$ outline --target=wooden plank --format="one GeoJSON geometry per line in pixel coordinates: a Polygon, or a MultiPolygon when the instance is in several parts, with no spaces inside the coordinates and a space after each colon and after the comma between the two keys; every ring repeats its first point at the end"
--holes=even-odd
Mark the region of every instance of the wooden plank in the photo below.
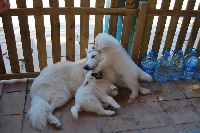
{"type": "MultiPolygon", "coordinates": [[[[31,43],[30,34],[28,22],[28,17],[26,16],[20,16],[18,17],[20,30],[21,38],[23,53],[24,58],[25,68],[27,72],[33,72],[34,70],[33,61],[32,52],[31,43]]],[[[20,8],[26,8],[26,1],[17,0],[16,3],[17,1],[17,7],[20,8]]]]}
{"type": "Polygon", "coordinates": [[[6,72],[4,61],[1,47],[0,45],[0,74],[5,74],[6,72]]]}
{"type": "MultiPolygon", "coordinates": [[[[122,46],[127,50],[128,50],[128,46],[130,34],[131,31],[132,17],[131,15],[127,15],[129,16],[124,16],[123,25],[122,33],[121,42],[122,46]]],[[[128,9],[132,9],[134,8],[135,2],[137,0],[126,0],[126,8],[128,9]]]]}
{"type": "MultiPolygon", "coordinates": [[[[185,52],[185,55],[189,53],[189,49],[192,48],[193,48],[195,42],[198,32],[198,31],[200,27],[200,17],[196,17],[194,22],[193,25],[190,35],[187,45],[185,52]]],[[[198,10],[200,10],[200,4],[199,2],[198,10]]]]}
{"type": "MultiPolygon", "coordinates": [[[[179,17],[171,17],[170,24],[168,30],[167,35],[164,46],[163,50],[163,54],[164,54],[164,50],[165,52],[167,49],[171,49],[172,44],[175,34],[178,22],[179,17]]],[[[183,2],[183,0],[176,0],[174,6],[173,10],[181,10],[183,2]]]]}
{"type": "MultiPolygon", "coordinates": [[[[186,35],[190,21],[191,17],[184,17],[182,23],[181,27],[177,41],[175,49],[182,49],[183,44],[185,40],[186,35]]],[[[189,1],[188,1],[187,5],[186,10],[193,10],[193,9],[195,5],[195,1],[197,0],[191,0],[189,1]]]]}
{"type": "Polygon", "coordinates": [[[197,50],[197,55],[199,58],[200,54],[200,37],[198,41],[197,48],[196,47],[197,50]]]}
{"type": "MultiPolygon", "coordinates": [[[[95,38],[98,34],[103,32],[103,17],[105,16],[101,15],[95,15],[95,27],[94,32],[94,36],[95,38]]],[[[96,0],[96,6],[95,7],[99,8],[103,8],[105,3],[105,0],[96,0]]]]}
{"type": "Polygon", "coordinates": [[[5,12],[1,13],[0,14],[2,16],[15,16],[32,15],[65,15],[69,14],[74,15],[82,15],[86,14],[93,15],[131,15],[135,16],[137,15],[139,11],[137,9],[133,9],[115,8],[101,8],[83,7],[73,7],[69,8],[71,7],[64,8],[66,7],[55,8],[51,7],[53,8],[32,8],[22,9],[24,8],[10,9],[5,12]]]}
{"type": "MultiPolygon", "coordinates": [[[[35,20],[36,35],[37,41],[38,57],[40,70],[41,70],[45,67],[47,66],[47,59],[46,44],[45,32],[44,21],[44,17],[41,15],[36,15],[34,16],[35,20]]],[[[39,9],[38,10],[42,8],[42,1],[38,0],[39,1],[33,1],[33,5],[35,9],[39,9]]]]}
{"type": "MultiPolygon", "coordinates": [[[[80,16],[80,58],[85,58],[86,56],[86,54],[85,49],[88,48],[89,31],[89,15],[84,15],[86,14],[80,16]]],[[[89,7],[90,5],[90,0],[81,0],[81,7],[89,7]]]]}
{"type": "MultiPolygon", "coordinates": [[[[150,38],[152,26],[153,24],[153,20],[154,16],[152,15],[148,15],[147,18],[145,27],[144,32],[143,38],[142,39],[140,52],[139,57],[139,63],[142,59],[147,53],[148,46],[150,38]]],[[[149,0],[148,8],[148,12],[150,9],[154,9],[156,8],[156,4],[157,0],[149,0]]]]}
{"type": "Polygon", "coordinates": [[[36,77],[41,73],[37,72],[29,72],[25,73],[19,73],[5,74],[0,74],[0,80],[6,80],[15,79],[30,78],[35,78],[36,77]]]}
{"type": "Polygon", "coordinates": [[[139,54],[141,46],[142,39],[143,35],[144,27],[145,27],[146,15],[148,7],[148,3],[146,2],[140,2],[139,11],[140,9],[139,17],[137,18],[137,22],[135,31],[133,43],[132,52],[131,56],[134,62],[137,63],[139,56],[139,54]]]}
{"type": "MultiPolygon", "coordinates": [[[[61,61],[61,53],[60,38],[60,29],[59,16],[57,15],[50,15],[51,30],[51,34],[52,48],[52,53],[53,63],[55,63],[61,61]]],[[[58,0],[50,0],[49,3],[50,7],[59,7],[59,5],[58,0]]]]}
{"type": "MultiPolygon", "coordinates": [[[[156,30],[153,42],[152,49],[152,50],[157,51],[160,49],[161,42],[164,30],[167,17],[168,16],[160,16],[158,19],[156,30]]],[[[162,9],[169,9],[170,3],[171,0],[164,0],[166,1],[162,1],[161,8],[162,9]]]]}
{"type": "MultiPolygon", "coordinates": [[[[66,59],[71,61],[75,61],[75,15],[72,15],[68,14],[70,15],[65,15],[66,19],[66,59]]],[[[74,7],[74,0],[66,0],[65,2],[65,6],[68,7],[74,7]]]]}
{"type": "MultiPolygon", "coordinates": [[[[109,28],[109,34],[115,37],[116,37],[117,24],[118,16],[116,15],[110,15],[109,28]]],[[[120,4],[120,0],[112,0],[111,2],[111,6],[109,7],[114,8],[118,8],[120,4]]]]}
{"type": "Polygon", "coordinates": [[[5,33],[6,42],[8,51],[9,59],[10,61],[11,71],[15,73],[19,73],[20,71],[20,69],[18,59],[16,44],[14,32],[13,27],[12,20],[11,16],[3,16],[2,19],[3,24],[3,28],[5,33]]]}

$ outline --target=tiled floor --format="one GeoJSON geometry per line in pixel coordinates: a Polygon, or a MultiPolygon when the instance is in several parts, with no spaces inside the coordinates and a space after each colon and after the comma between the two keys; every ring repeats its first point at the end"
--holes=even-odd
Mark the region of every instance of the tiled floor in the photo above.
{"type": "MultiPolygon", "coordinates": [[[[110,117],[104,116],[98,116],[94,113],[80,112],[78,120],[75,120],[72,116],[70,112],[70,108],[74,103],[74,99],[62,107],[58,109],[54,112],[55,116],[62,122],[62,130],[55,129],[50,125],[48,125],[48,131],[44,132],[51,133],[57,132],[60,133],[112,133],[110,132],[119,133],[121,132],[126,133],[176,133],[180,132],[200,130],[200,82],[197,80],[191,80],[189,81],[182,80],[174,82],[170,81],[163,83],[150,83],[152,84],[143,83],[141,84],[151,90],[151,94],[145,95],[140,94],[139,97],[132,101],[128,100],[130,92],[131,91],[125,88],[120,88],[118,96],[114,97],[121,106],[120,110],[116,110],[116,115],[110,117]]],[[[21,80],[1,81],[4,85],[3,92],[0,101],[0,133],[37,133],[40,131],[34,130],[27,119],[27,113],[30,107],[30,103],[31,101],[29,92],[32,81],[31,79],[25,79],[21,80]]]]}

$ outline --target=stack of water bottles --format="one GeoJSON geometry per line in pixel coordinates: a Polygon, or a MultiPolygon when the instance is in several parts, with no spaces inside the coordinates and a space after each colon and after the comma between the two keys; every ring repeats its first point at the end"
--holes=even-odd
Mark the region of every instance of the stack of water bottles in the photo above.
{"type": "Polygon", "coordinates": [[[149,54],[144,57],[141,62],[141,69],[152,76],[155,80],[160,82],[164,82],[168,80],[190,79],[196,78],[200,80],[200,56],[198,59],[197,55],[197,51],[194,49],[192,49],[189,54],[187,54],[184,58],[183,53],[183,51],[181,50],[177,50],[175,54],[171,57],[170,52],[166,50],[162,56],[157,60],[155,53],[156,52],[150,51],[149,54]]]}

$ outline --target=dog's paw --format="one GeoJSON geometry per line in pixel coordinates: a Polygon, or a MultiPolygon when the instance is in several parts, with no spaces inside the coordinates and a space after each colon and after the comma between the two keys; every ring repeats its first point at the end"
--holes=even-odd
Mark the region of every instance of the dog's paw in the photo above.
{"type": "Polygon", "coordinates": [[[132,94],[130,94],[130,99],[136,99],[134,98],[138,97],[132,94]]]}
{"type": "Polygon", "coordinates": [[[111,85],[110,89],[111,87],[111,90],[117,90],[118,89],[115,85],[111,85]]]}
{"type": "Polygon", "coordinates": [[[61,124],[58,119],[53,119],[51,122],[52,126],[55,128],[61,128],[61,124]]]}
{"type": "Polygon", "coordinates": [[[113,107],[116,109],[119,109],[121,106],[119,104],[115,104],[113,107]]]}
{"type": "Polygon", "coordinates": [[[107,110],[105,110],[105,114],[111,116],[109,115],[114,115],[115,113],[115,111],[107,110]]]}
{"type": "Polygon", "coordinates": [[[143,87],[140,87],[139,89],[140,93],[145,94],[149,94],[150,92],[150,90],[143,87]]]}

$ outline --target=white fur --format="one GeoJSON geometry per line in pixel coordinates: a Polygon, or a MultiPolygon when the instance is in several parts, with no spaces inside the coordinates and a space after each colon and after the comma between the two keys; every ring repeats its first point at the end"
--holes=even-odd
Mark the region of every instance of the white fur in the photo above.
{"type": "Polygon", "coordinates": [[[95,59],[87,58],[87,65],[93,69],[93,71],[97,73],[98,72],[105,69],[109,68],[113,69],[115,73],[122,76],[125,83],[128,87],[129,88],[131,89],[132,93],[130,96],[130,98],[134,98],[138,96],[138,91],[139,91],[144,94],[146,94],[150,92],[148,89],[140,87],[138,83],[138,79],[140,79],[145,80],[150,82],[153,80],[151,76],[143,71],[136,65],[116,38],[112,37],[112,36],[105,33],[101,33],[96,36],[95,41],[94,49],[97,51],[99,51],[101,53],[101,57],[97,57],[101,59],[101,60],[95,62],[98,62],[94,65],[93,66],[91,62],[95,59]]]}
{"type": "Polygon", "coordinates": [[[118,92],[116,89],[117,87],[112,84],[112,83],[105,79],[98,79],[98,80],[94,77],[91,76],[92,72],[93,71],[89,71],[86,75],[84,83],[79,87],[75,95],[75,105],[71,108],[71,112],[75,119],[78,119],[78,112],[82,110],[84,110],[90,112],[94,112],[98,114],[99,115],[111,115],[115,114],[115,112],[110,110],[105,110],[101,102],[107,103],[115,108],[120,108],[120,105],[110,96],[115,96],[119,93],[118,92]]]}

